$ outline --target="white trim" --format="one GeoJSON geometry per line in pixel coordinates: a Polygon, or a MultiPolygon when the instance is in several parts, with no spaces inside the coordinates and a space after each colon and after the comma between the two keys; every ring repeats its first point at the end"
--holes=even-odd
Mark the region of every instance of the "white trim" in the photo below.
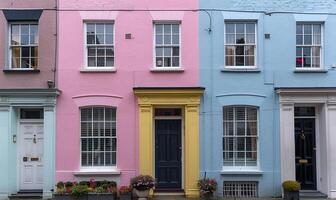
{"type": "MultiPolygon", "coordinates": [[[[83,40],[84,60],[84,67],[79,71],[84,72],[112,72],[116,71],[115,63],[116,59],[115,46],[116,48],[115,39],[116,37],[115,32],[116,28],[115,27],[115,21],[113,20],[83,20],[83,26],[84,26],[83,30],[84,30],[83,36],[84,42],[83,40]],[[89,67],[88,64],[88,56],[87,51],[88,47],[87,40],[87,25],[88,23],[92,23],[97,24],[101,23],[102,24],[112,24],[113,28],[113,44],[107,44],[101,45],[104,47],[109,46],[113,46],[113,66],[99,67],[89,67]]],[[[105,36],[105,30],[104,32],[104,38],[105,36]]],[[[106,59],[106,54],[105,57],[106,59]]]]}
{"type": "MultiPolygon", "coordinates": [[[[254,20],[224,20],[224,59],[223,68],[226,69],[237,69],[241,70],[248,69],[258,69],[258,34],[258,21],[254,20]],[[236,39],[235,40],[235,44],[227,44],[226,35],[226,24],[230,23],[235,24],[235,30],[234,34],[236,38],[237,32],[236,34],[236,24],[239,23],[243,23],[245,31],[244,32],[244,37],[247,38],[246,35],[246,24],[249,23],[254,23],[255,31],[255,40],[254,44],[236,44],[236,39]],[[226,46],[235,46],[233,47],[241,46],[245,47],[246,46],[254,46],[254,65],[252,66],[246,66],[245,63],[245,48],[244,51],[244,65],[242,66],[234,65],[230,66],[226,66],[226,46]]],[[[234,53],[232,57],[235,64],[236,53],[234,53]]]]}
{"type": "MultiPolygon", "coordinates": [[[[21,45],[17,46],[21,48],[24,47],[37,47],[38,51],[37,58],[36,56],[37,62],[36,69],[38,69],[39,67],[40,56],[39,47],[39,36],[40,32],[39,27],[39,22],[37,21],[15,21],[13,22],[9,22],[7,26],[7,36],[8,42],[7,40],[7,45],[6,52],[7,50],[6,58],[8,65],[8,69],[12,70],[25,71],[35,70],[35,68],[31,67],[32,68],[22,68],[21,65],[21,60],[20,61],[20,67],[16,68],[12,68],[12,53],[11,49],[12,47],[11,43],[12,31],[11,26],[14,25],[20,25],[20,32],[19,36],[21,36],[21,25],[36,25],[37,27],[37,44],[35,45],[24,45],[26,46],[21,45]]],[[[29,36],[28,34],[30,42],[30,33],[29,36]]],[[[20,58],[21,58],[21,54],[20,53],[20,58]]],[[[29,30],[30,32],[30,27],[29,30]]]]}
{"type": "MultiPolygon", "coordinates": [[[[176,20],[153,20],[153,59],[153,66],[151,70],[152,71],[176,71],[183,71],[182,65],[183,67],[182,58],[182,21],[176,20]],[[179,51],[179,66],[175,66],[165,67],[164,64],[164,60],[161,62],[163,62],[163,66],[162,67],[158,67],[156,64],[156,32],[155,25],[157,24],[162,24],[175,25],[179,25],[179,45],[178,43],[179,51]]],[[[164,31],[162,35],[163,37],[163,42],[164,40],[164,31]]],[[[174,53],[172,51],[171,58],[173,58],[172,54],[174,53]]],[[[173,44],[170,46],[174,46],[173,44]]],[[[164,56],[164,52],[163,50],[163,54],[164,56]]],[[[173,62],[172,59],[171,62],[173,62]]]]}

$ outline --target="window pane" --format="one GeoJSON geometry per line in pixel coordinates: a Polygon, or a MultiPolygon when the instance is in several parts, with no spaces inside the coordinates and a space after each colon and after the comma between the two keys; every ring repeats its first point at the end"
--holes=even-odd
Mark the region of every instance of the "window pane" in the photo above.
{"type": "Polygon", "coordinates": [[[113,44],[113,35],[111,34],[107,34],[105,37],[105,43],[108,44],[113,44]]]}
{"type": "Polygon", "coordinates": [[[311,56],[311,47],[304,47],[303,50],[303,56],[311,56]]]}
{"type": "Polygon", "coordinates": [[[253,56],[254,54],[254,46],[245,46],[245,55],[253,56]]]}
{"type": "Polygon", "coordinates": [[[161,35],[156,35],[156,44],[163,44],[163,36],[161,35]]]}
{"type": "Polygon", "coordinates": [[[11,25],[11,30],[12,36],[14,34],[15,35],[19,35],[20,33],[20,25],[11,25]]]}
{"type": "Polygon", "coordinates": [[[225,62],[226,66],[234,66],[234,56],[226,56],[225,58],[225,62]]]}
{"type": "Polygon", "coordinates": [[[303,43],[303,35],[297,35],[296,38],[296,44],[298,45],[302,45],[303,43]]]}
{"type": "Polygon", "coordinates": [[[312,56],[319,57],[320,55],[320,47],[312,47],[312,56]]]}
{"type": "Polygon", "coordinates": [[[236,37],[236,43],[239,44],[245,44],[245,35],[243,34],[237,34],[236,37]]]}
{"type": "Polygon", "coordinates": [[[114,49],[112,48],[108,48],[104,49],[106,50],[106,56],[110,56],[113,57],[114,55],[114,49]]]}
{"type": "Polygon", "coordinates": [[[13,45],[20,45],[20,35],[12,35],[11,40],[12,38],[11,43],[13,45]]]}
{"type": "Polygon", "coordinates": [[[313,44],[318,45],[322,44],[321,43],[321,35],[313,35],[313,44]]]}
{"type": "Polygon", "coordinates": [[[88,50],[88,56],[96,56],[97,55],[96,52],[96,48],[94,47],[89,47],[88,50]]]}
{"type": "Polygon", "coordinates": [[[254,34],[255,32],[255,24],[246,24],[246,33],[250,34],[250,33],[254,34]]]}
{"type": "Polygon", "coordinates": [[[179,56],[179,48],[177,47],[173,47],[173,54],[171,55],[175,56],[179,56]]]}
{"type": "Polygon", "coordinates": [[[163,65],[163,58],[161,57],[157,57],[156,60],[156,66],[158,67],[162,67],[163,65]]]}
{"type": "Polygon", "coordinates": [[[313,57],[312,67],[315,68],[319,68],[320,66],[320,57],[313,57]]]}
{"type": "Polygon", "coordinates": [[[96,33],[99,34],[103,34],[104,32],[104,24],[96,24],[96,33]]]}
{"type": "Polygon", "coordinates": [[[30,50],[30,56],[33,57],[38,57],[38,48],[36,47],[31,47],[30,50]]]}
{"type": "Polygon", "coordinates": [[[23,25],[21,25],[21,35],[25,34],[23,35],[29,35],[29,25],[27,24],[23,25]]]}
{"type": "Polygon", "coordinates": [[[255,35],[253,34],[248,34],[246,35],[247,39],[246,37],[246,43],[249,44],[254,44],[255,42],[255,35]]]}
{"type": "Polygon", "coordinates": [[[172,54],[172,48],[164,48],[164,56],[171,56],[172,54]]]}
{"type": "Polygon", "coordinates": [[[242,55],[243,57],[244,53],[244,46],[236,46],[235,55],[242,55]]]}
{"type": "Polygon", "coordinates": [[[245,56],[244,60],[245,58],[245,66],[255,66],[254,60],[254,56],[245,56]]]}
{"type": "Polygon", "coordinates": [[[305,35],[304,38],[304,44],[307,45],[311,45],[312,43],[312,35],[305,35]]]}
{"type": "Polygon", "coordinates": [[[155,25],[156,34],[163,34],[163,25],[155,25]]]}
{"type": "Polygon", "coordinates": [[[107,57],[106,60],[106,66],[112,67],[113,65],[114,67],[114,58],[112,57],[107,57]]]}
{"type": "Polygon", "coordinates": [[[105,24],[105,32],[108,34],[113,34],[113,25],[111,24],[105,24]]]}
{"type": "Polygon", "coordinates": [[[245,62],[244,64],[244,56],[236,56],[235,59],[236,57],[235,62],[236,60],[235,64],[236,62],[236,66],[244,66],[245,62]]]}
{"type": "Polygon", "coordinates": [[[21,58],[21,68],[30,68],[30,59],[28,58],[21,58]]]}
{"type": "Polygon", "coordinates": [[[167,34],[171,34],[171,25],[167,24],[166,24],[164,26],[164,34],[166,35],[167,34]]]}
{"type": "Polygon", "coordinates": [[[296,47],[296,56],[298,57],[302,57],[302,47],[296,47]]]}
{"type": "Polygon", "coordinates": [[[97,56],[105,56],[105,48],[97,48],[97,56]]]}
{"type": "Polygon", "coordinates": [[[235,44],[235,34],[226,34],[226,44],[235,44]]]}
{"type": "Polygon", "coordinates": [[[179,44],[179,35],[173,35],[172,38],[172,44],[179,44]]]}
{"type": "Polygon", "coordinates": [[[171,66],[171,58],[166,58],[165,56],[164,61],[164,66],[167,67],[171,66]]]}
{"type": "Polygon", "coordinates": [[[245,24],[236,24],[236,33],[239,34],[244,34],[245,32],[245,24]]]}
{"type": "Polygon", "coordinates": [[[21,67],[20,64],[20,58],[18,57],[12,57],[12,68],[20,68],[21,67]]]}
{"type": "Polygon", "coordinates": [[[157,47],[156,50],[156,56],[158,56],[162,57],[163,55],[163,48],[159,47],[157,47]]]}
{"type": "Polygon", "coordinates": [[[96,57],[88,57],[88,65],[89,67],[93,67],[96,66],[96,57]]]}
{"type": "Polygon", "coordinates": [[[104,44],[104,35],[102,34],[98,34],[100,35],[96,35],[96,44],[104,44]]]}
{"type": "Polygon", "coordinates": [[[235,33],[235,25],[233,24],[227,23],[225,29],[226,33],[235,33]]]}
{"type": "Polygon", "coordinates": [[[297,24],[296,27],[296,34],[303,34],[303,25],[299,24],[297,24]]]}
{"type": "Polygon", "coordinates": [[[311,57],[305,57],[303,58],[304,60],[304,67],[311,67],[311,57]]]}
{"type": "Polygon", "coordinates": [[[179,34],[179,25],[178,24],[174,24],[173,26],[172,24],[172,33],[175,34],[179,34]]]}
{"type": "Polygon", "coordinates": [[[305,35],[308,34],[312,34],[312,25],[305,24],[304,26],[303,24],[304,29],[304,33],[305,35]]]}
{"type": "Polygon", "coordinates": [[[179,66],[179,57],[173,57],[172,60],[172,66],[177,67],[179,66]]]}
{"type": "Polygon", "coordinates": [[[21,45],[29,45],[29,35],[21,35],[21,45]]]}
{"type": "Polygon", "coordinates": [[[235,46],[226,46],[225,50],[225,54],[228,55],[232,55],[233,56],[235,52],[235,46]]]}
{"type": "Polygon", "coordinates": [[[95,25],[93,24],[87,24],[86,28],[87,30],[87,34],[94,34],[95,32],[95,25]]]}
{"type": "Polygon", "coordinates": [[[171,44],[171,35],[165,35],[164,38],[164,44],[171,44]]]}

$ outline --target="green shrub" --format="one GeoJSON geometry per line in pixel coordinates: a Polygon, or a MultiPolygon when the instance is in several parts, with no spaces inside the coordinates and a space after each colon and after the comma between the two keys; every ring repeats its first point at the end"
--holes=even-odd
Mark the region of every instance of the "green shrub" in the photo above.
{"type": "Polygon", "coordinates": [[[282,184],[283,189],[287,191],[299,191],[301,188],[301,186],[299,182],[290,180],[286,180],[288,181],[284,181],[282,184]]]}
{"type": "Polygon", "coordinates": [[[88,192],[88,186],[86,185],[77,185],[73,187],[72,190],[72,194],[71,192],[72,196],[73,196],[77,198],[81,197],[82,196],[87,194],[88,192]]]}

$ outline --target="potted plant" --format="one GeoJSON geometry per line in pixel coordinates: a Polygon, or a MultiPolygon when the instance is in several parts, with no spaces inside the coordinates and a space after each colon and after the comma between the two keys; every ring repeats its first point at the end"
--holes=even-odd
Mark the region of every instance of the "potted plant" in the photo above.
{"type": "Polygon", "coordinates": [[[116,189],[116,182],[112,181],[107,181],[97,182],[93,180],[95,179],[91,179],[88,183],[89,189],[88,200],[112,200],[116,199],[117,196],[115,195],[117,194],[116,189]]]}
{"type": "Polygon", "coordinates": [[[291,180],[287,180],[282,183],[282,186],[284,190],[284,199],[287,200],[299,200],[299,191],[301,188],[301,186],[299,182],[291,180]]]}
{"type": "Polygon", "coordinates": [[[206,200],[213,199],[214,193],[216,191],[217,187],[217,183],[215,179],[214,179],[205,178],[198,181],[198,185],[200,192],[201,198],[206,200]]]}
{"type": "Polygon", "coordinates": [[[119,189],[119,200],[131,200],[132,196],[131,194],[132,190],[130,187],[126,186],[121,186],[119,189]]]}
{"type": "Polygon", "coordinates": [[[71,182],[67,182],[65,183],[61,181],[56,184],[56,193],[53,194],[53,199],[56,200],[72,200],[72,198],[69,193],[69,192],[66,191],[72,191],[72,189],[73,183],[71,182]]]}
{"type": "Polygon", "coordinates": [[[150,189],[152,189],[154,186],[155,182],[154,178],[148,175],[140,175],[131,179],[131,185],[134,190],[135,195],[137,196],[139,200],[145,200],[148,198],[150,189]]]}
{"type": "Polygon", "coordinates": [[[88,186],[84,184],[76,184],[78,185],[74,185],[72,189],[71,195],[74,199],[83,200],[87,200],[88,198],[87,193],[88,195],[88,186]]]}

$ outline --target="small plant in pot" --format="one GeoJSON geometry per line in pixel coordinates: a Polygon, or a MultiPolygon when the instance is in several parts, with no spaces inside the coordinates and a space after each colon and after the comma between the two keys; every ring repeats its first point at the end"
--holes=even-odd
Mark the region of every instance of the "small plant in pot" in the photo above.
{"type": "Polygon", "coordinates": [[[282,186],[284,190],[284,199],[287,200],[299,200],[299,191],[301,188],[301,186],[299,182],[291,180],[288,180],[284,182],[283,181],[282,186]]]}
{"type": "Polygon", "coordinates": [[[72,196],[71,198],[70,194],[72,190],[73,184],[72,182],[67,182],[59,181],[56,185],[56,191],[53,195],[53,199],[56,200],[72,200],[72,196]]]}
{"type": "Polygon", "coordinates": [[[154,178],[148,175],[139,175],[141,176],[137,176],[131,179],[131,185],[134,190],[135,195],[137,196],[139,200],[145,200],[148,198],[150,189],[154,188],[155,182],[154,178]]]}
{"type": "Polygon", "coordinates": [[[83,184],[78,184],[74,186],[73,186],[72,190],[71,195],[74,199],[83,200],[87,200],[88,196],[87,196],[89,189],[88,191],[88,186],[83,184]]]}
{"type": "Polygon", "coordinates": [[[217,187],[217,181],[215,179],[205,178],[198,181],[198,185],[200,192],[201,198],[205,200],[209,200],[214,198],[214,192],[216,191],[217,187]]]}
{"type": "Polygon", "coordinates": [[[121,186],[119,189],[119,198],[120,196],[119,200],[131,200],[132,196],[132,189],[130,187],[126,186],[121,186]]]}

